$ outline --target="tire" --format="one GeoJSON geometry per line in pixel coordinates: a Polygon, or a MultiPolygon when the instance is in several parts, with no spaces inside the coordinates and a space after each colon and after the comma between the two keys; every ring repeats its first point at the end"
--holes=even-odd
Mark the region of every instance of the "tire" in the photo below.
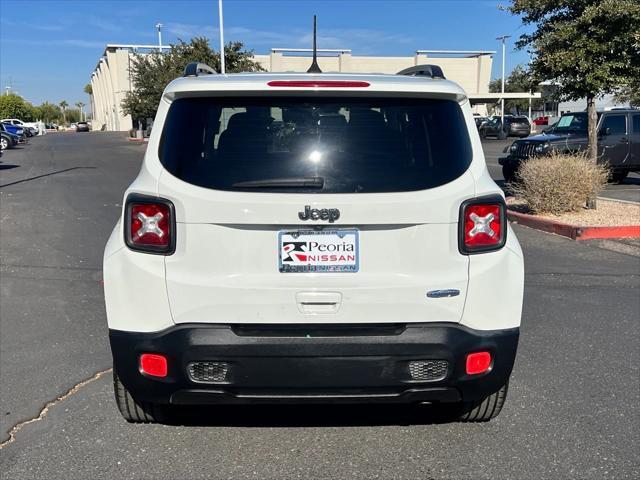
{"type": "Polygon", "coordinates": [[[626,170],[622,171],[612,171],[609,177],[609,181],[612,183],[622,183],[627,176],[629,171],[626,170]]]}
{"type": "Polygon", "coordinates": [[[116,403],[120,412],[124,419],[131,423],[164,423],[169,421],[170,417],[170,406],[136,401],[122,383],[114,368],[113,377],[114,391],[116,403]]]}
{"type": "Polygon", "coordinates": [[[516,179],[517,167],[514,166],[509,164],[505,164],[504,166],[503,164],[502,170],[503,176],[506,183],[512,183],[517,180],[516,179]]]}
{"type": "Polygon", "coordinates": [[[458,417],[458,422],[486,422],[496,417],[501,411],[504,405],[507,396],[508,386],[507,382],[496,392],[488,396],[481,400],[472,402],[463,402],[461,405],[461,411],[458,417]]]}
{"type": "Polygon", "coordinates": [[[3,136],[0,140],[0,148],[3,150],[10,148],[9,140],[5,137],[3,136]]]}
{"type": "Polygon", "coordinates": [[[508,135],[504,130],[500,129],[497,134],[497,138],[498,140],[502,140],[507,139],[508,135]]]}

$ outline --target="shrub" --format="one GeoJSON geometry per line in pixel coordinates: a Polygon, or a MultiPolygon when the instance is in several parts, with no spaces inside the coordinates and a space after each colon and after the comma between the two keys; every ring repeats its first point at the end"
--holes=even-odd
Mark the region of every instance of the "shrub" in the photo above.
{"type": "Polygon", "coordinates": [[[587,198],[596,196],[606,185],[609,175],[609,167],[593,164],[584,154],[567,154],[553,153],[548,156],[530,158],[522,163],[517,174],[518,182],[510,186],[513,193],[526,202],[532,213],[549,213],[557,215],[568,212],[573,212],[585,207],[587,198]]]}

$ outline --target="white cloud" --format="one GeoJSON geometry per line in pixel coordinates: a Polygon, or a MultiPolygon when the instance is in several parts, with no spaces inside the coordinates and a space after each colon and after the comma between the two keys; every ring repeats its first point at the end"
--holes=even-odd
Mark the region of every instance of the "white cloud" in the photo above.
{"type": "Polygon", "coordinates": [[[21,28],[38,30],[42,31],[53,32],[57,32],[65,30],[66,27],[60,24],[29,23],[27,22],[15,22],[10,20],[2,19],[2,24],[4,25],[21,28]]]}
{"type": "MultiPolygon", "coordinates": [[[[81,48],[104,49],[109,42],[105,41],[90,41],[82,39],[56,39],[55,44],[57,46],[67,46],[81,48]]],[[[29,46],[52,46],[52,42],[47,40],[16,39],[3,39],[3,43],[8,43],[29,46]]]]}
{"type": "MultiPolygon", "coordinates": [[[[397,34],[371,29],[322,29],[318,35],[318,48],[343,48],[353,50],[355,54],[372,54],[391,44],[412,45],[415,41],[413,37],[403,34],[397,34]]],[[[306,48],[312,46],[312,34],[307,30],[297,28],[284,31],[278,31],[254,29],[243,27],[230,27],[225,29],[225,41],[243,41],[248,48],[254,48],[257,52],[264,53],[272,48],[306,48]]],[[[202,25],[178,23],[166,23],[165,31],[185,41],[195,36],[204,36],[210,38],[215,46],[218,35],[218,29],[209,25],[202,25]]]]}

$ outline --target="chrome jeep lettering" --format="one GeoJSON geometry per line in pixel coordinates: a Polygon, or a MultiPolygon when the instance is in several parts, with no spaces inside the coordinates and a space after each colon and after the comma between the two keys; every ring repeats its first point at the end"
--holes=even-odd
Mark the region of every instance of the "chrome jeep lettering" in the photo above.
{"type": "Polygon", "coordinates": [[[308,205],[304,207],[304,211],[298,212],[298,216],[300,220],[304,221],[309,220],[328,220],[330,224],[339,219],[340,215],[340,211],[337,209],[313,209],[308,205]]]}

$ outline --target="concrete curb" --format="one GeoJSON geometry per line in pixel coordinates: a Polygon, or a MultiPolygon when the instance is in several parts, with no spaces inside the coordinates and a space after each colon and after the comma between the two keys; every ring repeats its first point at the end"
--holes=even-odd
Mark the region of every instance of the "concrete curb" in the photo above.
{"type": "Polygon", "coordinates": [[[619,238],[640,238],[640,225],[618,226],[607,227],[603,226],[593,227],[579,226],[568,224],[553,220],[545,219],[531,215],[513,211],[508,209],[507,214],[508,220],[531,228],[567,237],[576,240],[602,239],[619,238]]]}

